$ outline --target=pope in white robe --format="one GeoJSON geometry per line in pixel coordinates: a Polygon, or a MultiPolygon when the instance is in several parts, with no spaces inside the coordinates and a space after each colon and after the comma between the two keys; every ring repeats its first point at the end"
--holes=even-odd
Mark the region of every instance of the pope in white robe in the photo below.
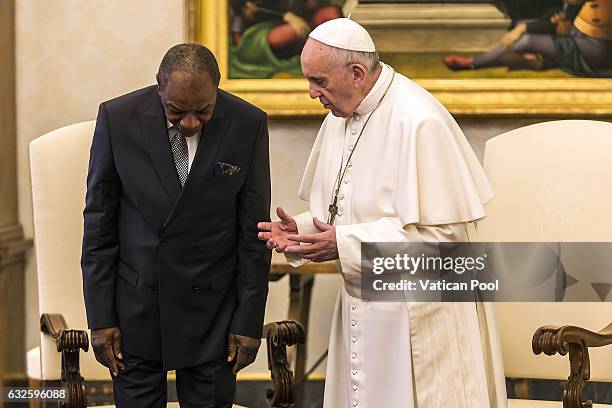
{"type": "MultiPolygon", "coordinates": [[[[299,191],[299,197],[309,203],[310,211],[294,216],[297,234],[288,235],[288,240],[301,241],[301,245],[285,245],[275,241],[271,225],[260,225],[260,238],[268,239],[269,247],[284,252],[292,265],[298,266],[310,260],[327,260],[308,249],[322,233],[335,233],[336,265],[345,282],[339,292],[333,316],[326,374],[324,408],[418,408],[467,408],[506,407],[506,393],[500,352],[491,308],[481,303],[447,303],[377,302],[360,300],[361,242],[414,242],[467,241],[470,224],[486,216],[484,206],[493,196],[481,166],[461,130],[447,110],[426,90],[381,62],[378,77],[372,79],[373,84],[352,112],[340,112],[325,96],[325,90],[318,98],[333,111],[325,118],[312,149],[299,191]],[[330,225],[320,220],[329,220],[330,212],[336,213],[330,225]],[[330,209],[336,195],[336,208],[330,209]]],[[[365,29],[348,19],[339,19],[323,24],[313,31],[304,52],[312,52],[313,47],[333,47],[360,52],[375,52],[371,38],[365,29]]],[[[311,83],[320,81],[319,74],[307,72],[302,54],[303,71],[311,83]]],[[[294,221],[280,209],[282,231],[294,221]]]]}

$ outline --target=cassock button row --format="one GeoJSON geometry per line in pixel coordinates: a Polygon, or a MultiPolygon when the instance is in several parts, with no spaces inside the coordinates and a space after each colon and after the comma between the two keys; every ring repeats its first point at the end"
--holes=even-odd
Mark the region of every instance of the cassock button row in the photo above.
{"type": "Polygon", "coordinates": [[[348,180],[344,180],[344,184],[347,184],[351,181],[347,179],[348,180]]]}
{"type": "Polygon", "coordinates": [[[155,291],[155,285],[151,283],[148,283],[147,285],[147,289],[151,291],[155,291]]]}
{"type": "Polygon", "coordinates": [[[352,359],[356,359],[357,358],[357,354],[356,353],[352,353],[352,359]]]}
{"type": "Polygon", "coordinates": [[[357,306],[356,305],[352,305],[351,308],[352,310],[356,310],[357,308],[357,306]]]}
{"type": "Polygon", "coordinates": [[[357,132],[356,128],[355,130],[354,128],[351,132],[352,135],[355,135],[357,132]]]}
{"type": "Polygon", "coordinates": [[[356,401],[354,401],[353,404],[354,407],[357,407],[358,406],[358,402],[356,401]]]}
{"type": "Polygon", "coordinates": [[[359,116],[355,116],[355,120],[358,121],[360,120],[360,117],[359,116]]]}
{"type": "Polygon", "coordinates": [[[344,212],[340,211],[336,214],[340,217],[344,214],[342,213],[344,212]]]}
{"type": "Polygon", "coordinates": [[[355,343],[357,342],[357,338],[356,337],[352,337],[352,342],[355,343]]]}
{"type": "Polygon", "coordinates": [[[341,200],[342,200],[346,197],[342,194],[340,194],[338,198],[341,200]]]}
{"type": "Polygon", "coordinates": [[[357,323],[354,319],[351,323],[351,324],[354,328],[357,324],[357,323]]]}
{"type": "Polygon", "coordinates": [[[357,375],[358,371],[356,370],[352,370],[352,375],[355,376],[357,375]]]}
{"type": "Polygon", "coordinates": [[[347,165],[348,168],[351,168],[352,167],[352,163],[350,161],[347,165]]]}
{"type": "Polygon", "coordinates": [[[359,388],[355,385],[354,384],[352,388],[354,389],[352,390],[356,392],[358,389],[359,388]]]}

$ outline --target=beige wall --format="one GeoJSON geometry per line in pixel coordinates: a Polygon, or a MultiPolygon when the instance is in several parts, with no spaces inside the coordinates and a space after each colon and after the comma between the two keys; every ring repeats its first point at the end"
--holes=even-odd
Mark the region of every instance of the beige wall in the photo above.
{"type": "MultiPolygon", "coordinates": [[[[19,214],[27,236],[32,236],[32,224],[27,149],[29,142],[48,131],[68,124],[95,118],[99,102],[152,83],[159,60],[168,47],[184,40],[184,0],[18,0],[16,20],[17,32],[17,94],[19,214]]],[[[291,213],[303,211],[306,205],[296,198],[299,181],[321,120],[271,120],[270,127],[273,186],[273,206],[282,205],[291,213]]],[[[336,276],[317,277],[315,284],[309,343],[309,366],[325,351],[329,335],[331,316],[340,278],[336,276]]],[[[30,253],[26,278],[27,348],[38,345],[38,309],[35,267],[30,253]]],[[[485,140],[491,136],[522,124],[514,121],[465,121],[461,123],[480,158],[485,140]]],[[[271,285],[266,321],[285,319],[288,302],[288,281],[284,279],[271,285]]],[[[263,351],[249,372],[264,372],[268,369],[263,351]]]]}

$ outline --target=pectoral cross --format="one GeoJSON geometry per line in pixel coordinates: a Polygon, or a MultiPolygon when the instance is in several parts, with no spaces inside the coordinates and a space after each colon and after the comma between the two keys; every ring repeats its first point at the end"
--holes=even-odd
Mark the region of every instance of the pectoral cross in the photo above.
{"type": "Polygon", "coordinates": [[[329,214],[327,223],[331,225],[335,224],[334,223],[335,217],[338,213],[338,209],[337,202],[338,196],[337,193],[334,197],[333,202],[329,205],[328,210],[329,214]]]}

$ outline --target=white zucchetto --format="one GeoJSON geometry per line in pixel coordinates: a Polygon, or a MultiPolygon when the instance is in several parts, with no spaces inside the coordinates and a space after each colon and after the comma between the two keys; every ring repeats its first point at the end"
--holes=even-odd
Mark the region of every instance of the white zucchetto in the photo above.
{"type": "Polygon", "coordinates": [[[316,27],[309,35],[309,37],[324,44],[335,47],[348,50],[366,52],[372,52],[376,51],[374,43],[368,32],[363,26],[348,18],[336,18],[328,21],[316,27]]]}

